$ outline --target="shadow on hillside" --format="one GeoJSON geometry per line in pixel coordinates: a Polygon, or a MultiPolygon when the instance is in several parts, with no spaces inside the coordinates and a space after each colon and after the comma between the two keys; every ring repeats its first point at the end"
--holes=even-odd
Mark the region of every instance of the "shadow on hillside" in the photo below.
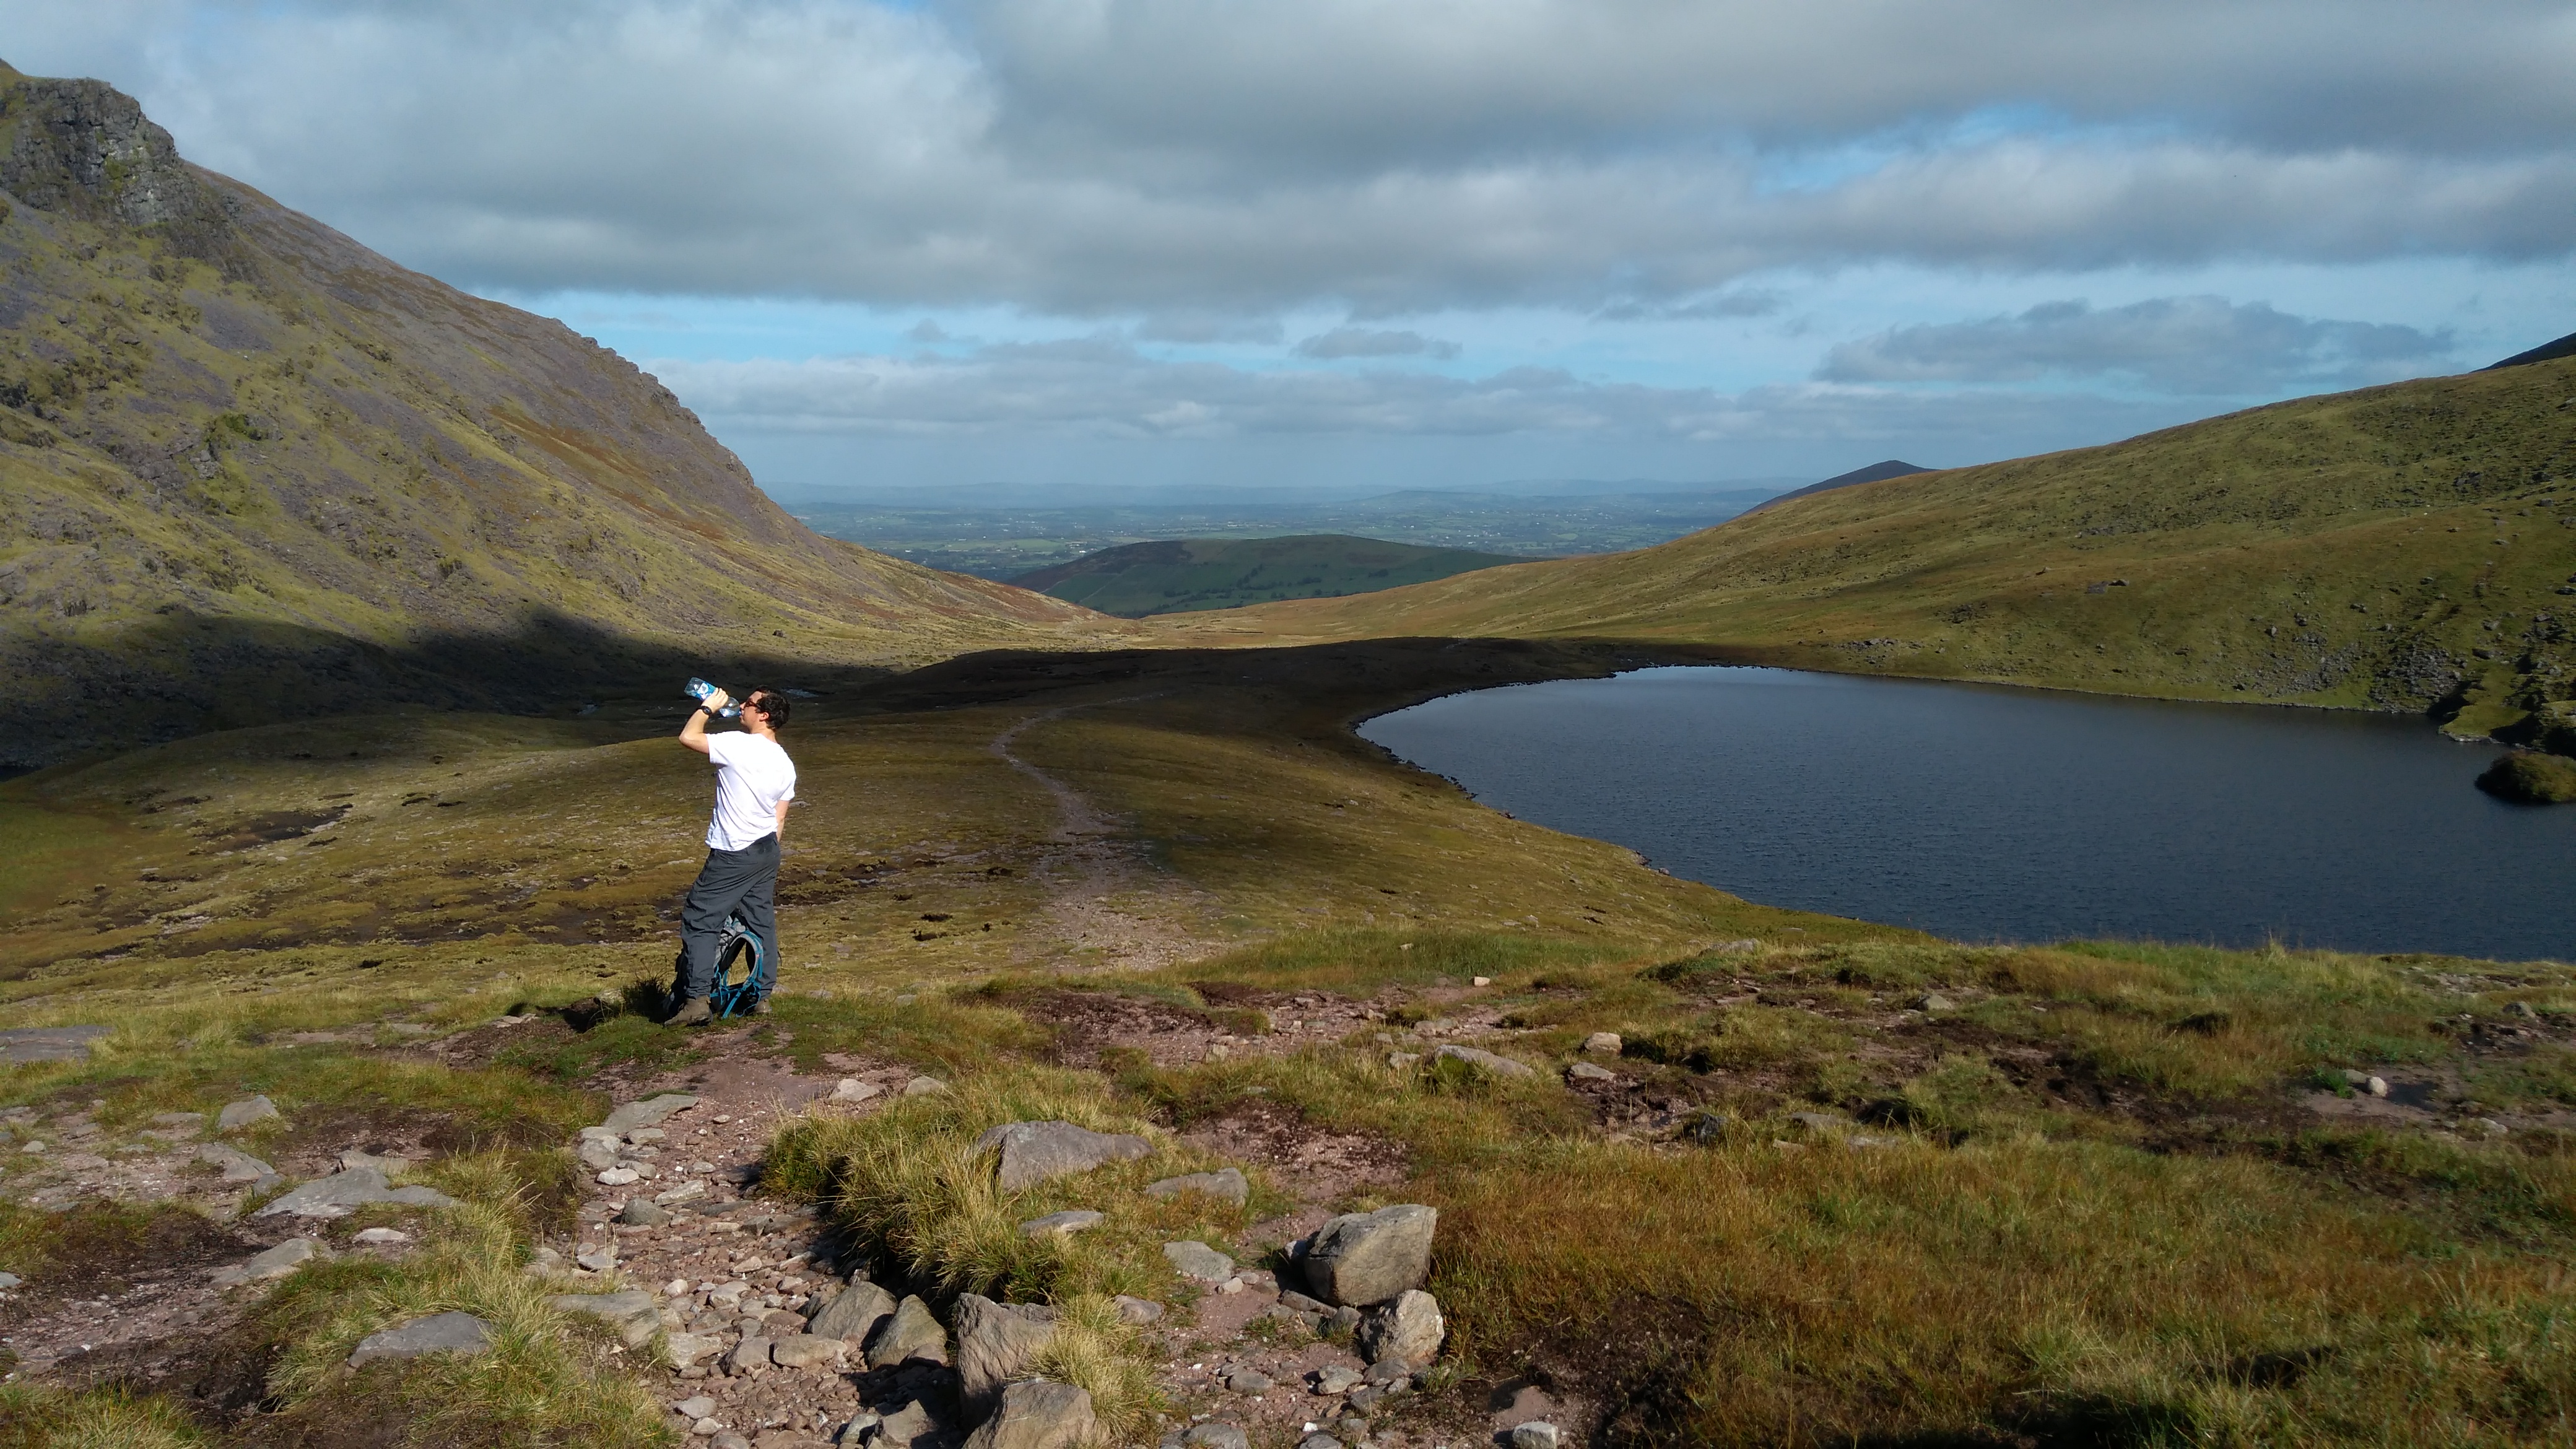
{"type": "Polygon", "coordinates": [[[602,697],[668,696],[676,706],[684,679],[700,674],[742,687],[756,681],[841,694],[889,676],[890,670],[782,652],[694,651],[623,635],[566,614],[544,610],[501,632],[431,634],[394,648],[319,629],[180,612],[96,638],[19,637],[5,653],[17,686],[0,706],[0,778],[77,758],[94,758],[213,731],[401,707],[562,716],[602,697]]]}

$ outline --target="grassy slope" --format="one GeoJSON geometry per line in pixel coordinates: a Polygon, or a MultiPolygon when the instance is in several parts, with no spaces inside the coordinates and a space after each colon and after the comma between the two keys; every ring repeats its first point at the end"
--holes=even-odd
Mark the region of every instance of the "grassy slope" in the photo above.
{"type": "MultiPolygon", "coordinates": [[[[1085,633],[1099,620],[1030,593],[930,571],[810,533],[761,496],[747,473],[656,380],[558,323],[465,295],[377,256],[307,217],[168,155],[163,168],[210,199],[213,233],[125,225],[104,197],[65,187],[55,209],[13,205],[0,229],[0,667],[20,683],[5,717],[14,727],[55,715],[74,696],[118,706],[86,713],[94,747],[276,717],[282,692],[329,711],[397,699],[504,706],[666,656],[830,666],[909,665],[967,648],[1085,633]]],[[[0,74],[7,129],[25,127],[64,86],[0,74]]],[[[58,730],[21,730],[9,753],[40,763],[73,744],[58,730]]]]}
{"type": "MultiPolygon", "coordinates": [[[[889,1055],[949,1074],[975,1109],[1184,1127],[1252,1109],[1400,1143],[1412,1174],[1401,1195],[1444,1207],[1435,1289],[1449,1307],[1466,1402],[1529,1370],[1594,1404],[1593,1442],[2525,1443],[2567,1432],[2576,1384],[2565,1257],[2576,1250],[2576,1196],[2558,1116],[2576,1104],[2576,981],[2561,967],[2108,945],[2036,950],[1954,947],[1879,927],[1758,907],[1640,867],[1626,852],[1506,820],[1349,737],[1347,720],[1434,690],[1605,669],[1613,650],[1420,643],[1271,651],[961,659],[800,717],[791,737],[808,789],[789,838],[780,1052],[889,1055]],[[1375,1030],[1277,1058],[1063,1070],[1043,992],[1064,984],[1209,1005],[1325,991],[1373,998],[1399,1041],[1424,1017],[1502,1012],[1497,1048],[1554,1067],[1596,1028],[1628,1036],[1615,1103],[1540,1080],[1504,1086],[1390,1065],[1375,1030]],[[2444,1136],[2311,1119],[2292,1100],[2347,1065],[2435,1075],[2444,1136]],[[1180,942],[1177,965],[1141,971],[1100,947],[1124,915],[1180,942]],[[994,750],[1008,748],[1099,811],[1103,835],[1058,838],[1054,795],[994,750]],[[1856,1151],[1791,1114],[1842,1113],[1884,1145],[1856,1151]],[[1903,1009],[1929,989],[1957,1003],[1928,1016],[1903,1009]]],[[[285,1047],[290,1033],[398,1019],[452,1024],[584,1000],[668,969],[668,909],[693,866],[706,781],[654,708],[616,704],[581,724],[422,714],[245,729],[0,785],[0,805],[44,821],[0,930],[0,1001],[13,1022],[116,1024],[95,1065],[22,1067],[0,1077],[0,1104],[96,1100],[112,1127],[258,1083],[297,1114],[388,1090],[365,1046],[285,1047]],[[343,804],[349,813],[309,835],[276,834],[343,804]]],[[[1163,1270],[1149,1220],[1100,1238],[1101,1254],[1141,1244],[1139,1264],[1015,1258],[1020,1204],[922,1197],[889,1176],[841,1207],[935,1258],[976,1220],[1021,1291],[1083,1293],[1163,1270]]],[[[622,1016],[546,1058],[400,1083],[403,1098],[450,1112],[579,1115],[548,1082],[623,1057],[686,1057],[686,1039],[622,1016]]],[[[541,1423],[599,1396],[572,1362],[527,1377],[524,1403],[476,1404],[426,1381],[400,1391],[472,1422],[541,1423]]],[[[489,1293],[465,1275],[371,1298],[369,1284],[289,1280],[330,1344],[424,1292],[489,1293]]],[[[783,1142],[778,1191],[818,1191],[832,1157],[901,1147],[842,1135],[783,1142]]],[[[435,1170],[494,1201],[554,1168],[461,1155],[435,1170]]],[[[16,1251],[44,1252],[49,1219],[15,1218],[16,1251]]],[[[463,1225],[517,1244],[538,1228],[463,1225]]],[[[108,1415],[86,1399],[46,1413],[108,1415]]]]}
{"type": "Polygon", "coordinates": [[[1431,548],[1344,535],[1305,535],[1262,539],[1188,539],[1138,543],[1109,549],[1013,579],[1013,583],[1112,615],[1140,617],[1191,610],[1218,609],[1286,599],[1336,597],[1424,582],[1518,561],[1508,556],[1451,548],[1431,548]]]}
{"type": "Polygon", "coordinates": [[[1174,639],[1200,643],[1418,635],[1588,638],[1724,648],[1746,658],[1794,665],[2163,696],[2438,711],[2464,733],[2512,730],[2543,704],[2576,696],[2576,651],[2568,627],[2576,554],[2576,359],[2297,400],[2095,448],[1875,483],[1800,499],[1654,549],[1494,569],[1392,592],[1164,621],[1174,639]]]}

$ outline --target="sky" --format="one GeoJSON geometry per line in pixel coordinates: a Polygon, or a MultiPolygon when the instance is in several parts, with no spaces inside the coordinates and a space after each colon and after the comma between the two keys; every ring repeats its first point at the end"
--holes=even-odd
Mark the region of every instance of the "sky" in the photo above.
{"type": "Polygon", "coordinates": [[[1695,482],[1825,475],[1891,457],[1941,467],[2096,443],[2280,398],[2468,369],[2576,329],[2576,3],[2223,0],[1759,0],[390,0],[86,0],[0,16],[0,58],[31,74],[98,76],[137,96],[189,155],[457,287],[560,318],[657,373],[775,490],[1054,488],[1468,488],[1531,478],[1695,482]]]}

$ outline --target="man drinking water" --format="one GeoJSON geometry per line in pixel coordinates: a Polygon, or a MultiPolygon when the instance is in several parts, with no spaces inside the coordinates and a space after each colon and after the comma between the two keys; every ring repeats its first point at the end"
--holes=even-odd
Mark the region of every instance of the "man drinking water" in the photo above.
{"type": "MultiPolygon", "coordinates": [[[[794,794],[795,768],[776,738],[789,715],[789,701],[775,690],[754,689],[740,704],[741,731],[708,735],[706,722],[730,701],[723,689],[710,689],[677,738],[689,748],[709,757],[719,769],[717,797],[706,840],[710,852],[682,910],[683,952],[677,1004],[669,1024],[694,1026],[712,1019],[709,997],[714,987],[721,934],[728,916],[737,914],[762,943],[767,961],[777,960],[774,899],[784,821],[794,794]]],[[[774,979],[756,982],[755,1014],[766,1014],[774,979]]]]}

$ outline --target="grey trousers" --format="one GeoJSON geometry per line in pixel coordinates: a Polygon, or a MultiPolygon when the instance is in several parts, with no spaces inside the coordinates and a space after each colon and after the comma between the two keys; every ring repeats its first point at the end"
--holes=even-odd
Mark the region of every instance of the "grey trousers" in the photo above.
{"type": "MultiPolygon", "coordinates": [[[[729,914],[738,914],[761,942],[772,974],[779,954],[773,904],[780,857],[779,837],[773,833],[736,852],[712,849],[682,908],[683,950],[679,995],[684,999],[707,997],[713,989],[721,931],[729,914]]],[[[775,976],[758,984],[759,997],[767,998],[775,976]]]]}

